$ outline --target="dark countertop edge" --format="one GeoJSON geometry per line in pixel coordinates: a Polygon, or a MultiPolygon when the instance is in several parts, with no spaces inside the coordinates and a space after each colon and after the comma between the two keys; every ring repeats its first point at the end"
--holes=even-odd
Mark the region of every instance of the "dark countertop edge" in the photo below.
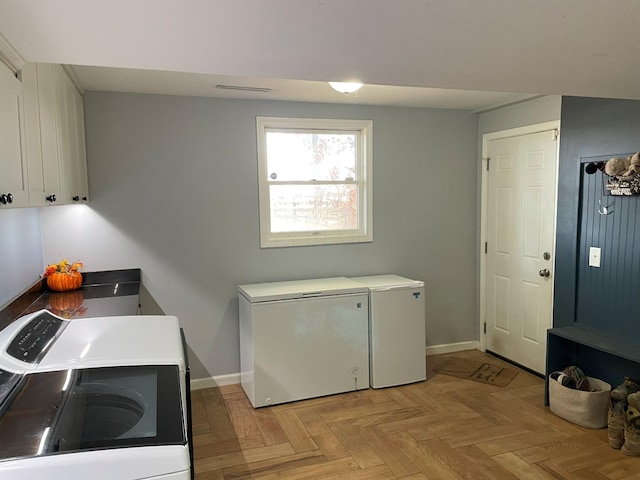
{"type": "MultiPolygon", "coordinates": [[[[27,288],[24,292],[8,302],[0,311],[0,329],[29,312],[31,306],[35,304],[42,296],[50,292],[47,287],[45,278],[40,278],[34,284],[27,288]]],[[[129,269],[89,272],[82,272],[83,280],[83,285],[80,290],[86,287],[93,287],[103,285],[109,285],[117,283],[135,283],[139,284],[141,280],[141,269],[129,269]]]]}

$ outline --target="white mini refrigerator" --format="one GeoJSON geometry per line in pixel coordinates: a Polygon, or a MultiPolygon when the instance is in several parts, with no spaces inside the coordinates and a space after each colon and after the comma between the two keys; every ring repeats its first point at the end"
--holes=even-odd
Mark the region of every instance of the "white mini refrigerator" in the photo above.
{"type": "Polygon", "coordinates": [[[368,287],[369,293],[370,359],[370,385],[374,388],[380,388],[406,384],[426,380],[426,361],[425,290],[423,282],[409,279],[394,275],[377,275],[373,276],[351,278],[351,279],[368,287]]]}
{"type": "Polygon", "coordinates": [[[361,284],[345,277],[323,279],[243,285],[239,286],[239,315],[241,366],[241,384],[253,406],[260,407],[367,388],[369,387],[368,316],[368,289],[361,284]]]}

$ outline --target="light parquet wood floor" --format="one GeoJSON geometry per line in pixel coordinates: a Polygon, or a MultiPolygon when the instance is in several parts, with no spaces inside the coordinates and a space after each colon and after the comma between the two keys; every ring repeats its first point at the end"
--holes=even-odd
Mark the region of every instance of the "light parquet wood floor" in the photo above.
{"type": "Polygon", "coordinates": [[[371,389],[253,410],[240,385],[198,390],[192,393],[195,468],[196,480],[277,479],[305,480],[426,479],[440,480],[537,479],[640,480],[640,457],[628,457],[607,445],[607,429],[590,430],[572,424],[556,416],[543,406],[544,380],[521,370],[507,387],[492,386],[435,373],[433,368],[452,356],[503,362],[478,351],[427,357],[428,381],[405,386],[377,390],[371,389]]]}

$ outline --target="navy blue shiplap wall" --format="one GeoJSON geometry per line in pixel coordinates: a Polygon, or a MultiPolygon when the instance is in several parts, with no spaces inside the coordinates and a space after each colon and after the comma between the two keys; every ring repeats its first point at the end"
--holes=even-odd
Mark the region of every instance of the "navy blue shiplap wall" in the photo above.
{"type": "Polygon", "coordinates": [[[605,329],[609,334],[626,335],[637,332],[640,326],[640,263],[640,197],[606,196],[603,180],[607,177],[598,171],[594,174],[582,174],[581,204],[578,243],[576,319],[582,326],[599,329],[605,329]],[[589,247],[601,247],[601,266],[597,268],[588,266],[589,247]]]}
{"type": "Polygon", "coordinates": [[[555,280],[554,328],[576,324],[622,335],[636,336],[640,326],[640,198],[603,196],[602,174],[585,175],[583,167],[590,157],[610,157],[640,151],[640,101],[564,97],[562,103],[556,259],[555,280]],[[601,268],[588,267],[589,246],[601,247],[602,251],[601,268]],[[598,213],[600,201],[614,212],[604,217],[598,213]]]}

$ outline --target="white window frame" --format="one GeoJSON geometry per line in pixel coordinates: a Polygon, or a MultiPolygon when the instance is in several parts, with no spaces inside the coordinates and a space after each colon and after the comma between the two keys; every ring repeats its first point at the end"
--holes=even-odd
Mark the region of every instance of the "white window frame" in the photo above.
{"type": "MultiPolygon", "coordinates": [[[[368,120],[322,119],[267,117],[256,117],[257,141],[260,232],[261,248],[372,242],[373,238],[372,229],[372,138],[373,122],[368,120]],[[356,154],[356,177],[353,183],[358,185],[358,229],[350,230],[328,230],[313,232],[271,232],[269,187],[270,183],[267,170],[267,157],[266,134],[268,130],[299,130],[303,131],[316,130],[331,132],[340,131],[348,131],[358,134],[356,154]]],[[[280,181],[272,183],[287,184],[280,181]]],[[[309,184],[315,182],[310,179],[309,184]]]]}

